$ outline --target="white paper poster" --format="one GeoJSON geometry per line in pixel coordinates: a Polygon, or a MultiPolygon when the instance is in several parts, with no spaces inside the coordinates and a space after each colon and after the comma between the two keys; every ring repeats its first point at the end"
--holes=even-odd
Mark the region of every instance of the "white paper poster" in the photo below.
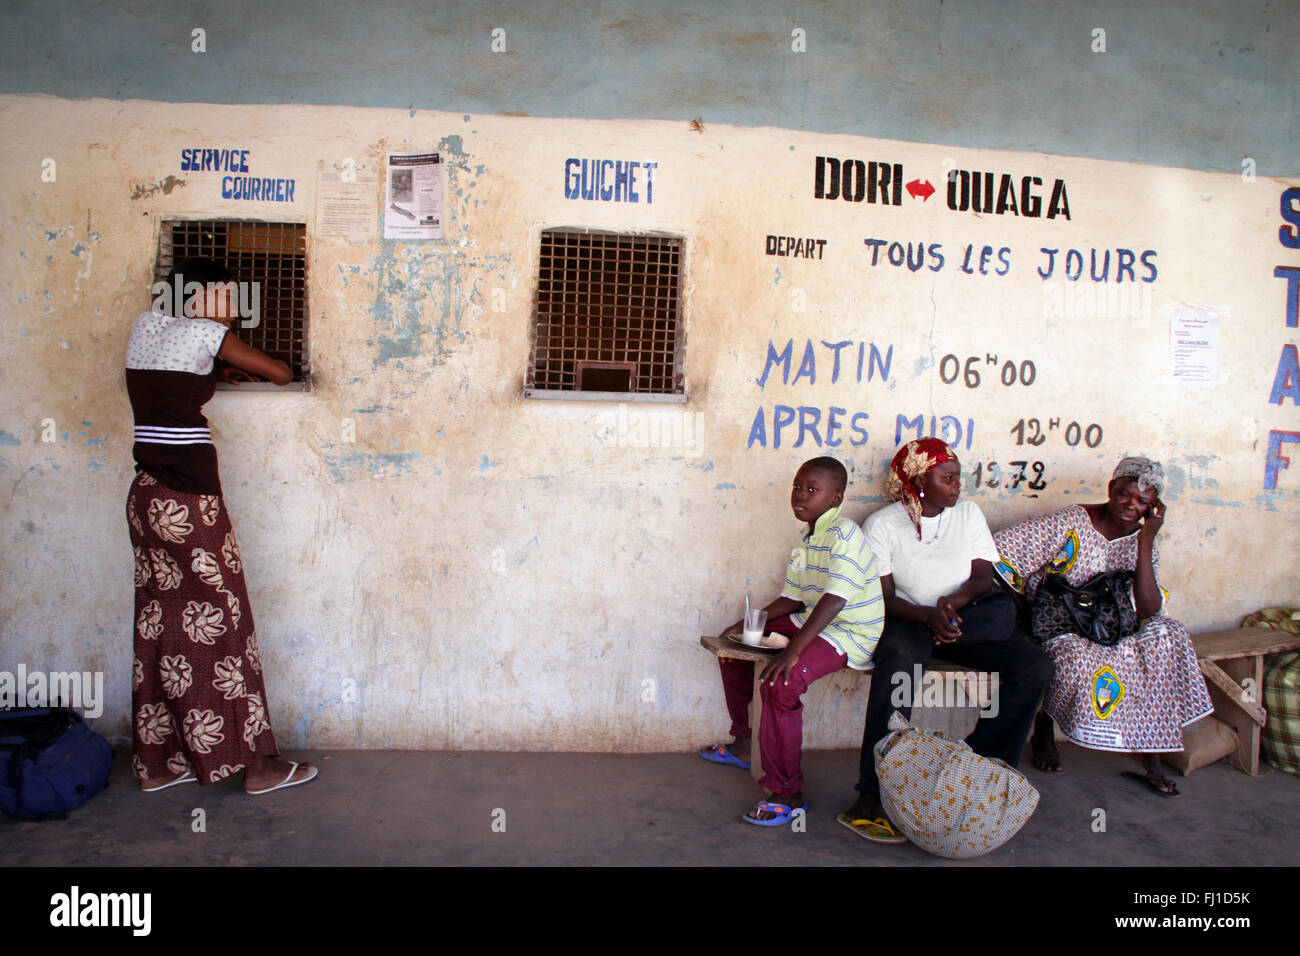
{"type": "Polygon", "coordinates": [[[359,168],[349,162],[341,171],[325,170],[323,160],[318,165],[317,218],[316,236],[321,237],[342,237],[353,243],[362,243],[373,239],[376,231],[375,194],[378,178],[376,171],[359,168]]]}
{"type": "Polygon", "coordinates": [[[1196,387],[1213,387],[1219,383],[1218,365],[1219,343],[1219,313],[1213,310],[1186,307],[1174,309],[1171,321],[1171,347],[1173,378],[1180,384],[1196,387]]]}
{"type": "Polygon", "coordinates": [[[384,238],[415,240],[442,238],[442,167],[440,155],[435,153],[389,154],[385,202],[385,217],[384,238]]]}

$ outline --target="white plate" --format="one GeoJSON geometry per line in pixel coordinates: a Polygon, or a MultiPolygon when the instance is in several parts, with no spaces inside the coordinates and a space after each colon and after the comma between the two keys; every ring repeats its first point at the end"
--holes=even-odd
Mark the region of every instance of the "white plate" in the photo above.
{"type": "MultiPolygon", "coordinates": [[[[784,649],[773,646],[755,643],[749,643],[738,637],[728,635],[728,640],[739,646],[754,650],[767,651],[776,651],[784,649]]],[[[766,639],[776,635],[774,633],[769,635],[765,635],[766,639]]]]}

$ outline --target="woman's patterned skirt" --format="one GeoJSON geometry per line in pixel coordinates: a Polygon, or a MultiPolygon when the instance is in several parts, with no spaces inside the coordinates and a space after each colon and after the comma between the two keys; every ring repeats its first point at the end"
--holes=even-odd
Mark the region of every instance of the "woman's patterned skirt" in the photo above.
{"type": "Polygon", "coordinates": [[[1157,616],[1145,621],[1139,631],[1113,647],[1104,647],[1075,634],[1059,636],[1044,645],[1055,666],[1044,708],[1071,741],[1087,748],[1115,751],[1167,752],[1183,750],[1182,728],[1211,713],[1213,708],[1190,636],[1182,624],[1172,618],[1157,616]]]}
{"type": "Polygon", "coordinates": [[[271,728],[254,624],[233,529],[221,496],[185,494],[167,488],[141,471],[130,488],[126,510],[135,560],[134,671],[133,675],[134,769],[137,778],[161,778],[191,769],[203,785],[241,771],[253,757],[279,754],[271,728]]]}

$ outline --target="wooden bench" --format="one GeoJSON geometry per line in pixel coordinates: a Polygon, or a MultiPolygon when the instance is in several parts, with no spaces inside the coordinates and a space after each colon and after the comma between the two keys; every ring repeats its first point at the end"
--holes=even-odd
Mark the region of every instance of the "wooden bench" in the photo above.
{"type": "Polygon", "coordinates": [[[1300,636],[1267,628],[1237,628],[1191,636],[1200,668],[1207,679],[1215,718],[1235,730],[1244,753],[1240,753],[1242,768],[1252,774],[1259,773],[1260,736],[1267,716],[1262,704],[1264,659],[1267,655],[1300,648],[1300,636]]]}
{"type": "MultiPolygon", "coordinates": [[[[762,715],[762,698],[759,685],[759,677],[765,664],[774,656],[771,652],[743,647],[720,635],[700,636],[700,644],[717,657],[756,662],[753,695],[750,708],[750,723],[754,744],[751,748],[751,775],[757,780],[763,776],[760,749],[757,742],[762,715]]],[[[978,716],[979,704],[964,708],[913,708],[913,724],[929,729],[942,731],[951,738],[962,739],[970,733],[978,716]]],[[[984,702],[979,694],[980,673],[933,657],[925,671],[968,675],[964,679],[966,700],[984,702]]],[[[868,694],[872,669],[862,671],[846,668],[836,674],[859,675],[865,679],[868,694]]],[[[989,675],[983,682],[985,688],[992,686],[993,676],[989,675]]]]}

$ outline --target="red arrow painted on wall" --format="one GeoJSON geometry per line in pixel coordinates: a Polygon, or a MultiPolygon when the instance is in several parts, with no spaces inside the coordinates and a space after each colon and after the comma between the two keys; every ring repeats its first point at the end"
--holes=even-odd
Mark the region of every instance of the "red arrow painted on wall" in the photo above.
{"type": "Polygon", "coordinates": [[[925,202],[935,191],[934,187],[928,180],[924,181],[916,179],[906,184],[906,188],[909,194],[915,199],[919,195],[925,202]]]}

